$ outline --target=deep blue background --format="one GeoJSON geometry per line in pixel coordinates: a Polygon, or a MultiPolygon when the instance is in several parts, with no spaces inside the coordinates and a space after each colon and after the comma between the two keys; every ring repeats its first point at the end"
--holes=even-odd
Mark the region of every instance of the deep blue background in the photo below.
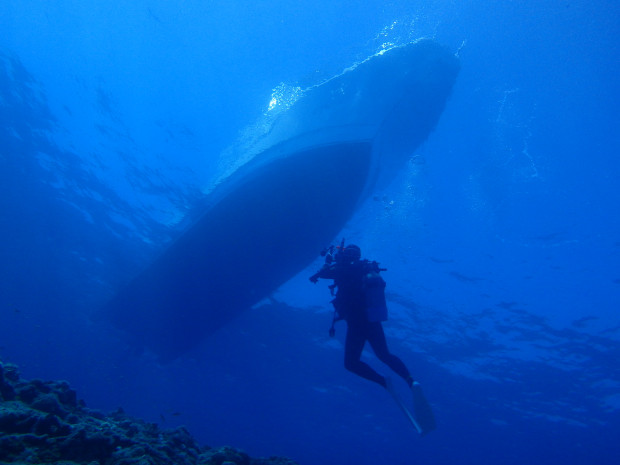
{"type": "Polygon", "coordinates": [[[620,376],[617,359],[620,354],[620,188],[619,9],[613,1],[365,1],[263,1],[4,1],[0,7],[0,349],[2,359],[20,364],[24,376],[69,380],[90,406],[106,410],[119,407],[169,428],[184,423],[202,443],[240,446],[253,455],[287,454],[303,464],[518,463],[613,464],[620,455],[620,376]],[[461,56],[462,71],[437,129],[392,185],[367,202],[342,234],[362,247],[365,255],[386,265],[391,319],[386,326],[392,350],[406,360],[436,409],[439,428],[426,438],[417,438],[387,394],[341,368],[343,327],[333,341],[325,335],[330,319],[327,289],[310,285],[306,278],[320,261],[284,286],[272,301],[243,315],[184,358],[165,366],[132,351],[121,338],[90,319],[91,314],[143,267],[181,230],[180,219],[238,156],[227,148],[260,125],[273,94],[284,98],[296,88],[316,84],[391,43],[399,45],[422,36],[432,37],[461,56]]]}

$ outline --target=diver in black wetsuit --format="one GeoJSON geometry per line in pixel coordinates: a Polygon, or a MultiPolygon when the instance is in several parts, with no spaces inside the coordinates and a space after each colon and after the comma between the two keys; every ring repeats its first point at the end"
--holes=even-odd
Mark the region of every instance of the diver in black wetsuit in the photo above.
{"type": "Polygon", "coordinates": [[[343,243],[334,259],[329,254],[324,266],[309,279],[315,284],[319,278],[335,280],[331,289],[337,288],[336,298],[332,301],[338,316],[334,319],[345,319],[347,323],[344,364],[346,369],[366,379],[373,381],[390,390],[388,379],[360,360],[365,342],[368,341],[377,357],[407,382],[408,386],[412,387],[414,380],[404,363],[396,356],[389,352],[382,324],[388,318],[383,291],[385,283],[379,275],[380,269],[376,261],[361,260],[361,249],[355,245],[349,245],[345,248],[343,243]]]}

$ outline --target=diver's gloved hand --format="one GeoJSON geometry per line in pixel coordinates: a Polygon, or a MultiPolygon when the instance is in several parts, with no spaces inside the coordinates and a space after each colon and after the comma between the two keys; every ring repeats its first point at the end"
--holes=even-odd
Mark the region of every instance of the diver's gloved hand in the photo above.
{"type": "Polygon", "coordinates": [[[318,282],[319,278],[315,275],[314,275],[309,278],[309,279],[312,283],[316,284],[318,282]]]}

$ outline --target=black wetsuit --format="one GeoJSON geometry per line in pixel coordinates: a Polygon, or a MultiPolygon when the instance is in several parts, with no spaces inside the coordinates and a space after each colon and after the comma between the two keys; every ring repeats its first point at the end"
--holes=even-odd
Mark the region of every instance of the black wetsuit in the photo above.
{"type": "Polygon", "coordinates": [[[370,262],[366,260],[356,260],[350,263],[343,263],[325,266],[310,279],[316,282],[316,278],[333,279],[338,290],[334,302],[337,311],[341,317],[347,321],[347,332],[345,344],[345,355],[344,364],[346,369],[364,378],[375,382],[386,387],[386,379],[367,364],[360,360],[365,343],[369,342],[376,356],[407,382],[411,386],[413,380],[407,368],[399,358],[389,352],[381,321],[371,322],[367,316],[363,283],[364,275],[377,266],[376,262],[370,262]]]}

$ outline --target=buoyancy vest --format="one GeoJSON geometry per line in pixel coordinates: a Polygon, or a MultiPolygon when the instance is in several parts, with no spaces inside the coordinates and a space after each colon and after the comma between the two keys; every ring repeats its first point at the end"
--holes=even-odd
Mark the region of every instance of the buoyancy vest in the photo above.
{"type": "Polygon", "coordinates": [[[385,296],[385,291],[386,283],[380,275],[378,271],[373,270],[366,273],[363,278],[363,286],[365,298],[365,303],[368,320],[372,322],[386,321],[388,318],[387,306],[385,296]]]}

